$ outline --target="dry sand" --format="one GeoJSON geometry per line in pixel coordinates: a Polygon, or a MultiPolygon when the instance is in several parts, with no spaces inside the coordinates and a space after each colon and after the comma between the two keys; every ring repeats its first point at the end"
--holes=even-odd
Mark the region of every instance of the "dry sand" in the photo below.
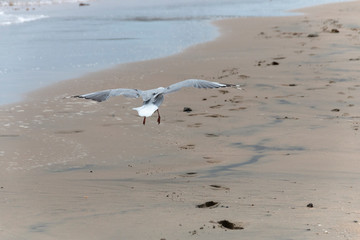
{"type": "Polygon", "coordinates": [[[63,82],[31,94],[26,101],[0,108],[0,239],[156,239],[360,239],[360,205],[359,130],[360,121],[359,102],[360,27],[359,23],[360,1],[348,3],[334,4],[302,10],[306,15],[291,17],[231,19],[216,23],[223,34],[215,41],[195,46],[180,54],[162,59],[124,65],[77,79],[63,82]],[[118,97],[102,103],[63,97],[102,89],[124,87],[145,89],[168,85],[188,78],[197,78],[244,85],[246,92],[235,89],[209,90],[186,89],[168,96],[161,108],[162,123],[157,125],[156,116],[149,118],[145,127],[132,108],[141,105],[141,100],[118,97]],[[225,229],[218,222],[224,220],[234,223],[235,229],[225,229]],[[196,205],[214,201],[212,207],[200,208],[196,205]],[[192,113],[183,113],[183,107],[192,107],[192,113]]]}

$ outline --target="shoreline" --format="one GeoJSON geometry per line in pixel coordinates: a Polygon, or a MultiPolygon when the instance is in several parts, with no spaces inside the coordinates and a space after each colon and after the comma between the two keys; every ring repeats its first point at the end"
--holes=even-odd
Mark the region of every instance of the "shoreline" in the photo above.
{"type": "Polygon", "coordinates": [[[357,79],[359,55],[353,49],[359,45],[360,28],[355,21],[360,8],[357,1],[304,9],[306,15],[286,17],[228,19],[214,23],[221,27],[221,35],[216,40],[191,47],[179,54],[159,59],[127,64],[72,80],[64,81],[32,93],[27,101],[0,108],[1,173],[0,178],[2,198],[1,212],[7,221],[0,221],[0,236],[4,239],[57,239],[61,238],[92,239],[275,239],[355,239],[360,233],[357,193],[360,189],[356,183],[358,179],[359,114],[357,110],[360,103],[356,96],[360,85],[357,79]],[[196,78],[243,85],[246,91],[234,89],[210,90],[186,89],[167,96],[161,108],[163,122],[157,126],[156,117],[149,118],[145,127],[133,109],[142,103],[137,99],[116,98],[100,103],[63,97],[104,89],[121,87],[146,89],[168,85],[188,78],[196,78]],[[224,229],[218,222],[227,220],[244,229],[224,229]],[[215,207],[206,210],[195,207],[209,201],[220,203],[215,207]],[[181,110],[188,106],[194,110],[186,114],[181,110]]]}
{"type": "MultiPolygon", "coordinates": [[[[57,85],[63,83],[85,79],[89,76],[94,75],[99,75],[111,73],[112,71],[116,71],[116,69],[122,69],[129,65],[135,65],[158,60],[161,61],[165,59],[180,56],[185,53],[193,49],[213,42],[220,38],[224,37],[222,32],[223,24],[220,23],[237,19],[273,19],[280,18],[278,19],[297,17],[305,16],[313,11],[310,9],[317,9],[324,5],[333,5],[352,2],[357,0],[350,0],[347,2],[343,2],[322,4],[314,6],[289,10],[286,12],[293,13],[297,13],[301,15],[277,16],[272,16],[250,17],[239,17],[231,18],[216,20],[211,21],[209,24],[216,28],[218,32],[218,36],[212,39],[199,43],[189,46],[177,53],[161,57],[145,60],[131,62],[127,62],[119,64],[114,65],[107,68],[101,69],[94,72],[90,72],[82,74],[81,76],[62,80],[34,90],[27,92],[23,94],[23,99],[17,102],[1,105],[0,107],[7,106],[16,105],[29,100],[35,96],[39,93],[43,93],[49,89],[56,88],[57,85]]],[[[132,87],[128,86],[130,88],[132,87]]]]}
{"type": "MultiPolygon", "coordinates": [[[[14,101],[16,95],[7,95],[7,91],[3,93],[3,98],[4,99],[0,100],[2,106],[8,105],[15,104],[19,102],[26,101],[26,96],[30,93],[39,89],[44,88],[51,87],[52,84],[70,79],[74,79],[78,78],[82,76],[86,76],[90,74],[98,71],[102,71],[116,67],[118,65],[122,65],[113,60],[109,60],[109,64],[102,65],[101,63],[96,62],[90,63],[89,61],[88,65],[93,64],[95,68],[94,70],[88,68],[82,63],[78,62],[78,70],[75,69],[71,70],[62,69],[61,64],[58,66],[47,66],[53,69],[53,74],[56,76],[53,81],[51,76],[48,76],[47,72],[42,75],[41,76],[41,72],[35,72],[29,75],[35,75],[39,74],[39,76],[34,78],[33,80],[37,79],[38,81],[33,81],[33,87],[36,86],[36,88],[33,88],[27,85],[27,81],[23,82],[23,86],[24,90],[19,92],[19,94],[16,94],[18,100],[14,101]],[[50,80],[50,82],[44,84],[39,82],[45,82],[50,80]],[[50,78],[47,81],[46,78],[50,78]],[[3,100],[7,98],[8,100],[3,100]]],[[[6,77],[8,75],[4,75],[8,81],[4,83],[10,92],[15,92],[16,87],[10,84],[9,84],[14,76],[10,75],[6,77]]],[[[201,42],[204,43],[215,40],[216,37],[212,38],[204,38],[208,40],[201,42]]],[[[295,11],[289,10],[282,12],[290,15],[295,11]]],[[[160,58],[165,58],[174,54],[176,55],[178,51],[169,51],[174,53],[160,58]]],[[[136,63],[138,60],[132,60],[128,59],[131,61],[123,64],[132,63],[136,63]]],[[[202,24],[211,25],[210,23],[199,23],[200,27],[202,24]]],[[[283,14],[278,10],[277,12],[279,16],[283,14]]],[[[104,61],[105,60],[99,57],[99,62],[104,61]]],[[[46,64],[40,64],[41,66],[47,68],[46,64]]],[[[19,81],[18,86],[22,85],[19,81]]],[[[32,68],[36,69],[36,65],[32,68]]],[[[92,7],[98,7],[97,5],[92,7]]],[[[159,58],[156,57],[152,59],[159,58]]],[[[119,62],[123,62],[122,60],[119,62]]],[[[111,59],[111,57],[108,58],[111,59]]]]}

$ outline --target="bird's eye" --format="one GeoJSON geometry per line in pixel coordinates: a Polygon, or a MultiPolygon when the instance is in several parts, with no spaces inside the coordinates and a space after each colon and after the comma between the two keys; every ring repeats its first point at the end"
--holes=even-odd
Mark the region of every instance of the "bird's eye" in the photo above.
{"type": "Polygon", "coordinates": [[[155,93],[151,94],[154,96],[157,94],[155,93]]]}

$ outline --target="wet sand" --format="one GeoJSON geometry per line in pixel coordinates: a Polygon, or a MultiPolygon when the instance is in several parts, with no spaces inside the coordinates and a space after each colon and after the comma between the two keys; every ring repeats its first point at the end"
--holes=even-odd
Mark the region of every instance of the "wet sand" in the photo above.
{"type": "Polygon", "coordinates": [[[360,26],[357,20],[360,9],[359,1],[334,4],[301,10],[306,15],[292,17],[232,19],[216,22],[223,35],[214,41],[195,46],[180,54],[162,59],[129,64],[60,83],[33,93],[24,102],[0,108],[0,239],[6,239],[258,239],[357,239],[360,233],[359,172],[359,100],[360,26]],[[124,87],[146,89],[169,85],[188,78],[196,78],[242,85],[247,91],[241,91],[235,88],[209,90],[187,89],[167,96],[160,110],[163,122],[157,126],[156,114],[147,120],[146,127],[132,108],[141,105],[141,100],[118,97],[102,103],[65,97],[103,89],[124,87]],[[183,107],[191,107],[192,112],[183,112],[183,107]]]}

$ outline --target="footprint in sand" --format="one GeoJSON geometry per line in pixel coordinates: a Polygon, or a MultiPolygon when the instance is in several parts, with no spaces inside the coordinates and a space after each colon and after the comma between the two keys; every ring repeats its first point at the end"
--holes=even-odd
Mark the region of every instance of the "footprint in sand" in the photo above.
{"type": "Polygon", "coordinates": [[[62,130],[54,132],[56,134],[75,134],[84,132],[84,130],[62,130]]]}
{"type": "Polygon", "coordinates": [[[217,91],[221,92],[219,93],[226,94],[230,92],[228,90],[224,90],[222,89],[217,91]]]}
{"type": "Polygon", "coordinates": [[[217,134],[210,133],[206,133],[205,136],[208,137],[219,137],[219,135],[217,134]]]}
{"type": "MultiPolygon", "coordinates": [[[[272,37],[264,32],[261,32],[257,35],[266,39],[272,38],[272,37]]],[[[278,30],[275,30],[275,32],[278,32],[278,30]]]]}
{"type": "Polygon", "coordinates": [[[269,61],[271,62],[267,62],[266,60],[262,60],[256,61],[258,62],[254,65],[256,66],[276,66],[280,65],[280,62],[274,60],[281,60],[286,58],[284,57],[274,57],[276,58],[271,58],[273,59],[269,61]]]}
{"type": "Polygon", "coordinates": [[[203,124],[201,123],[193,123],[195,124],[190,124],[186,126],[193,128],[197,128],[201,126],[203,124]]]}
{"type": "Polygon", "coordinates": [[[195,145],[193,144],[189,144],[185,145],[178,147],[183,150],[186,150],[195,149],[195,145]]]}
{"type": "Polygon", "coordinates": [[[188,114],[188,116],[193,116],[204,115],[207,113],[191,113],[193,114],[188,114]]]}
{"type": "Polygon", "coordinates": [[[298,32],[284,32],[278,37],[283,38],[289,38],[302,37],[304,33],[298,32]]]}
{"type": "Polygon", "coordinates": [[[240,73],[238,68],[230,68],[232,69],[228,69],[222,70],[222,74],[216,78],[219,79],[230,77],[233,76],[239,76],[237,77],[242,78],[242,76],[246,76],[241,74],[240,73]]]}
{"type": "Polygon", "coordinates": [[[290,117],[286,116],[284,117],[276,117],[277,120],[297,120],[300,118],[294,117],[290,117]]]}
{"type": "Polygon", "coordinates": [[[217,104],[219,105],[210,106],[210,108],[215,109],[221,108],[221,107],[225,105],[217,104]]]}
{"type": "Polygon", "coordinates": [[[225,100],[225,102],[238,103],[240,103],[242,101],[243,97],[244,96],[235,96],[227,100],[225,100]]]}
{"type": "Polygon", "coordinates": [[[291,84],[282,84],[280,85],[285,86],[294,87],[298,85],[294,83],[293,83],[289,83],[291,84]]]}
{"type": "Polygon", "coordinates": [[[106,123],[101,125],[104,127],[108,127],[120,125],[123,125],[123,123],[106,123]]]}
{"type": "Polygon", "coordinates": [[[197,176],[197,172],[188,172],[184,174],[179,175],[182,177],[192,177],[197,176]]]}
{"type": "Polygon", "coordinates": [[[216,160],[209,156],[203,156],[203,159],[208,160],[205,162],[212,164],[223,162],[220,160],[216,160]]]}
{"type": "Polygon", "coordinates": [[[315,38],[319,37],[319,34],[315,33],[311,33],[306,36],[309,38],[315,38]]]}
{"type": "Polygon", "coordinates": [[[238,108],[234,108],[228,110],[230,111],[235,111],[244,110],[248,108],[246,107],[240,107],[238,108]]]}
{"type": "Polygon", "coordinates": [[[313,88],[308,88],[305,90],[310,91],[321,90],[328,89],[325,87],[311,87],[313,88]]]}
{"type": "Polygon", "coordinates": [[[212,185],[208,185],[212,188],[210,189],[217,190],[230,190],[230,188],[219,185],[213,184],[212,185]]]}
{"type": "Polygon", "coordinates": [[[18,137],[21,135],[13,134],[1,134],[0,137],[9,138],[18,137]]]}
{"type": "Polygon", "coordinates": [[[205,117],[218,118],[225,118],[229,116],[225,116],[220,114],[208,114],[210,115],[206,115],[205,117]]]}
{"type": "Polygon", "coordinates": [[[360,57],[356,58],[350,58],[349,61],[360,61],[360,57]]]}
{"type": "Polygon", "coordinates": [[[205,115],[205,117],[220,118],[222,117],[223,118],[228,116],[224,116],[220,114],[215,114],[199,113],[195,113],[193,114],[188,114],[188,116],[194,116],[205,115]]]}
{"type": "Polygon", "coordinates": [[[185,120],[179,119],[177,120],[176,120],[173,122],[180,123],[185,122],[185,120]]]}
{"type": "Polygon", "coordinates": [[[206,162],[210,164],[215,164],[223,162],[219,160],[211,159],[211,157],[204,157],[203,158],[208,160],[206,162]]]}
{"type": "Polygon", "coordinates": [[[323,32],[334,33],[338,33],[341,32],[337,29],[342,28],[342,24],[340,24],[338,20],[332,19],[328,19],[323,22],[324,26],[323,25],[322,30],[323,32]]]}

